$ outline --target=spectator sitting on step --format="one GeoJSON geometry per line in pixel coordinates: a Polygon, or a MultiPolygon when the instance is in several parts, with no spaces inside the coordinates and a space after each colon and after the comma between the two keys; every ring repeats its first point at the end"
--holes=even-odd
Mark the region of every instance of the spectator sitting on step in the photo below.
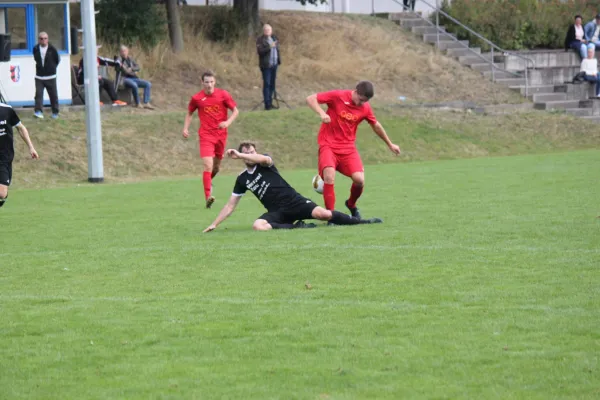
{"type": "Polygon", "coordinates": [[[581,63],[580,71],[585,73],[584,79],[589,82],[596,83],[596,87],[595,94],[596,92],[596,97],[600,97],[600,76],[598,73],[598,60],[594,57],[595,49],[592,47],[588,47],[587,52],[587,58],[583,59],[581,63]]]}
{"type": "Polygon", "coordinates": [[[596,49],[600,48],[600,14],[597,14],[595,18],[589,22],[584,26],[584,31],[585,37],[588,42],[588,47],[592,46],[596,49]]]}
{"type": "Polygon", "coordinates": [[[124,76],[123,83],[124,86],[131,89],[134,99],[136,107],[140,108],[155,109],[150,103],[151,91],[151,82],[139,78],[138,75],[140,68],[136,62],[129,56],[129,49],[126,45],[121,45],[120,50],[120,56],[119,60],[121,65],[121,70],[124,76]],[[140,103],[139,88],[144,88],[143,104],[140,103]]]}
{"type": "Polygon", "coordinates": [[[576,15],[574,19],[574,24],[570,26],[565,39],[565,51],[572,49],[579,52],[581,59],[585,59],[587,50],[587,41],[585,37],[585,33],[582,24],[582,18],[580,15],[576,15]]]}
{"type": "MultiPolygon", "coordinates": [[[[99,69],[98,76],[98,81],[100,92],[104,89],[107,93],[111,100],[113,106],[126,106],[128,103],[119,100],[115,89],[115,84],[112,80],[102,77],[99,69]]],[[[98,56],[97,61],[98,68],[102,65],[115,67],[119,65],[116,61],[111,59],[98,56]]],[[[77,76],[77,80],[80,85],[84,84],[84,60],[83,56],[79,63],[78,71],[77,76]]],[[[101,101],[99,105],[104,105],[101,101]]]]}
{"type": "Polygon", "coordinates": [[[410,10],[410,11],[414,12],[416,0],[403,0],[404,7],[403,11],[405,11],[405,12],[410,10]]]}

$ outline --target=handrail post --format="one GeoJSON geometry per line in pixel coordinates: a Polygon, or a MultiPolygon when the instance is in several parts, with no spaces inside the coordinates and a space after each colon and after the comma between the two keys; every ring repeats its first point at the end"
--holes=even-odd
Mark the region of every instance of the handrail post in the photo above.
{"type": "Polygon", "coordinates": [[[525,97],[528,98],[528,63],[526,60],[525,65],[525,81],[526,79],[525,86],[525,97]]]}
{"type": "Polygon", "coordinates": [[[495,80],[495,76],[494,59],[494,48],[492,45],[491,50],[491,60],[492,82],[496,81],[495,80]]]}
{"type": "Polygon", "coordinates": [[[439,41],[440,43],[439,36],[439,30],[440,32],[439,25],[439,0],[436,0],[436,36],[438,52],[440,50],[439,47],[439,41]]]}

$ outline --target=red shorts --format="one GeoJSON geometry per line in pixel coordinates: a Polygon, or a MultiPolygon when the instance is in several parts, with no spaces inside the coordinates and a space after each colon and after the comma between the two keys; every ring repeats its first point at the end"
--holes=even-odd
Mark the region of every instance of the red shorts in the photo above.
{"type": "Polygon", "coordinates": [[[199,144],[200,156],[201,158],[208,157],[216,157],[222,159],[224,155],[227,138],[226,136],[221,136],[219,137],[206,135],[199,135],[199,144]]]}
{"type": "Polygon", "coordinates": [[[349,150],[336,150],[326,146],[319,146],[319,157],[318,162],[319,174],[322,175],[323,169],[327,167],[332,167],[337,171],[344,175],[349,177],[356,172],[364,172],[364,167],[358,151],[354,148],[349,150]]]}

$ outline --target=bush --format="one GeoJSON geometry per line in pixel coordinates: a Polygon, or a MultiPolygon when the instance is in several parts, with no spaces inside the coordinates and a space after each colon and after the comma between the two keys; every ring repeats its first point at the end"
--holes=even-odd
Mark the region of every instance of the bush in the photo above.
{"type": "Polygon", "coordinates": [[[96,21],[98,28],[99,36],[110,46],[115,46],[124,43],[139,43],[143,48],[148,49],[156,45],[165,35],[166,20],[164,16],[164,6],[157,5],[155,1],[143,0],[100,0],[97,5],[97,9],[99,12],[96,16],[96,21]]]}
{"type": "MultiPolygon", "coordinates": [[[[534,49],[541,48],[560,49],[564,47],[564,41],[568,27],[573,23],[574,15],[582,14],[584,23],[591,21],[600,10],[600,0],[451,0],[451,4],[445,0],[442,4],[442,10],[473,30],[502,48],[509,50],[534,49]]],[[[489,50],[489,46],[467,31],[440,15],[440,24],[446,26],[447,30],[456,34],[461,39],[467,40],[485,50],[489,50]]]]}

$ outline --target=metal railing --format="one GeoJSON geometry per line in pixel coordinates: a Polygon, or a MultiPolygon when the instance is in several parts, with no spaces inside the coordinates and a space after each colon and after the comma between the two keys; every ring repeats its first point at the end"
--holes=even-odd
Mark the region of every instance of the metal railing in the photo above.
{"type": "MultiPolygon", "coordinates": [[[[467,46],[464,47],[476,56],[483,60],[490,65],[491,71],[492,81],[495,81],[495,69],[515,76],[521,78],[521,76],[518,72],[512,71],[497,67],[494,62],[494,49],[505,56],[510,55],[519,58],[525,62],[524,74],[525,82],[525,96],[528,97],[529,83],[528,70],[530,63],[535,70],[535,62],[531,59],[501,48],[492,42],[459,21],[442,10],[440,6],[440,0],[436,0],[435,6],[424,0],[419,0],[420,3],[424,4],[434,10],[435,14],[435,24],[426,17],[416,13],[414,15],[432,26],[436,28],[436,45],[439,49],[440,37],[440,33],[456,42],[460,42],[457,37],[441,29],[439,23],[439,18],[440,14],[448,19],[485,43],[491,48],[491,54],[489,59],[485,57],[481,54],[476,52],[467,46]]],[[[410,8],[401,3],[399,0],[392,0],[396,3],[402,6],[404,11],[411,11],[410,8]]]]}

